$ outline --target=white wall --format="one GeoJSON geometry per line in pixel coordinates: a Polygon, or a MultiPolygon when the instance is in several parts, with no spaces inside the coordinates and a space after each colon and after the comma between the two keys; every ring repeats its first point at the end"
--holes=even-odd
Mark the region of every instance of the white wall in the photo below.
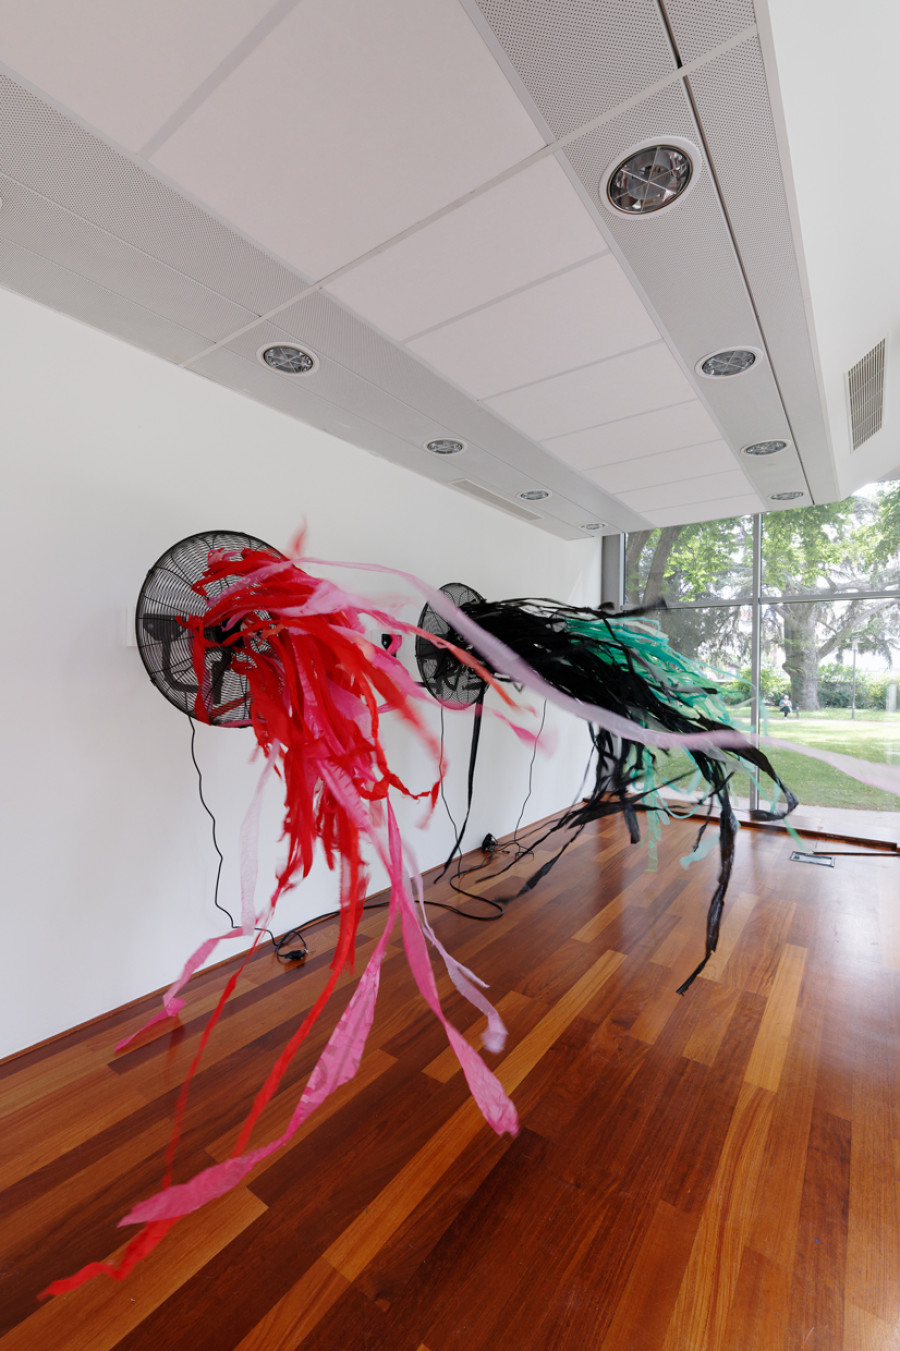
{"type": "MultiPolygon", "coordinates": [[[[4,445],[3,539],[6,564],[0,738],[5,766],[0,1055],[22,1048],[167,983],[201,939],[228,928],[211,903],[216,861],[189,754],[190,724],[151,685],[127,636],[127,617],[148,568],[171,543],[200,529],[245,530],[283,548],[306,519],[309,552],[330,558],[382,563],[417,572],[433,583],[463,580],[490,597],[535,594],[595,602],[599,571],[597,542],[565,543],[6,291],[0,291],[0,432],[4,445]]],[[[247,766],[254,739],[249,731],[199,728],[197,749],[227,862],[221,897],[235,907],[239,828],[257,774],[247,766]]],[[[526,793],[528,754],[505,726],[486,720],[468,845],[512,829],[526,793]]],[[[578,788],[589,750],[585,728],[550,711],[547,722],[555,750],[538,758],[526,823],[567,803],[578,788]]],[[[278,930],[334,905],[334,879],[320,866],[279,911],[278,930]]],[[[449,716],[449,797],[457,815],[463,810],[470,721],[449,716]]],[[[420,813],[404,813],[423,867],[441,860],[453,837],[442,809],[421,832],[411,825],[420,813]]],[[[386,739],[400,773],[426,787],[429,767],[401,730],[393,726],[386,739]]],[[[259,897],[269,894],[278,804],[273,798],[263,832],[259,897]]],[[[399,591],[399,586],[356,572],[331,575],[367,594],[399,591]]],[[[416,617],[420,602],[408,594],[404,617],[416,617]]]]}

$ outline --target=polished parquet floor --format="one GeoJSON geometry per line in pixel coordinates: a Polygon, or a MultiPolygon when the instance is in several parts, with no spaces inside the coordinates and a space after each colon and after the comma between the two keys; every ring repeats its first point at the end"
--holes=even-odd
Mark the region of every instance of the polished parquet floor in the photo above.
{"type": "MultiPolygon", "coordinates": [[[[480,1120],[436,1021],[420,1003],[398,945],[388,951],[374,1030],[358,1076],[238,1190],[181,1223],[124,1284],[103,1280],[39,1306],[35,1294],[51,1280],[119,1249],[128,1234],[114,1225],[129,1206],[158,1187],[176,1092],[225,975],[221,967],[194,980],[180,1024],[161,1024],[118,1057],[112,1045],[144,1020],[154,1000],[131,1007],[0,1066],[4,1149],[0,1155],[0,1351],[470,1351],[752,1351],[879,1351],[900,1346],[900,855],[836,857],[834,869],[788,862],[789,840],[760,830],[742,830],[719,954],[685,998],[673,992],[699,956],[716,857],[682,869],[694,831],[681,823],[664,829],[657,872],[616,822],[587,830],[554,872],[489,925],[434,911],[440,937],[487,981],[510,1030],[507,1051],[492,1059],[521,1116],[520,1135],[498,1139],[480,1120]]],[[[253,959],[207,1051],[189,1111],[177,1178],[225,1156],[257,1085],[326,979],[334,925],[313,929],[306,967],[284,970],[266,950],[253,959]]],[[[281,1130],[333,1019],[331,1014],[267,1110],[259,1141],[281,1130]]],[[[479,1021],[441,977],[445,1009],[475,1039],[479,1021]]],[[[385,912],[366,915],[361,958],[370,951],[385,912]]]]}

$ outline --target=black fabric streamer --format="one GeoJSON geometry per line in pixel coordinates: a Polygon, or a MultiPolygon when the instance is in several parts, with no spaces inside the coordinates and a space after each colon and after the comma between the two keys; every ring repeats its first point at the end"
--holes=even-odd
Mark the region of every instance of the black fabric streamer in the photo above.
{"type": "MultiPolygon", "coordinates": [[[[645,610],[614,614],[607,610],[573,607],[545,599],[515,599],[496,602],[478,601],[461,608],[485,630],[504,643],[555,688],[573,698],[604,708],[640,726],[680,734],[736,730],[704,668],[675,653],[657,627],[640,622],[645,610]]],[[[594,783],[588,798],[565,813],[542,838],[572,831],[554,856],[525,881],[517,896],[535,887],[590,822],[615,813],[623,817],[633,843],[640,839],[638,808],[656,810],[643,783],[671,753],[589,727],[598,756],[594,783]]],[[[785,798],[781,810],[756,813],[760,820],[782,820],[798,803],[762,751],[746,740],[736,748],[683,748],[707,783],[708,812],[693,848],[699,845],[715,803],[719,808],[720,871],[707,916],[705,955],[677,992],[684,993],[698,976],[716,949],[726,893],[733,866],[737,825],[727,785],[735,770],[742,766],[772,779],[785,798]]],[[[471,802],[475,741],[469,771],[469,807],[471,802]]],[[[453,640],[472,651],[473,645],[453,634],[453,640]]],[[[440,659],[452,665],[457,659],[445,651],[440,659]]]]}
{"type": "Polygon", "coordinates": [[[473,722],[467,778],[467,802],[465,815],[445,864],[439,876],[443,877],[450,867],[456,854],[459,849],[469,821],[474,793],[475,770],[483,718],[484,700],[487,688],[484,684],[473,707],[473,722]]]}

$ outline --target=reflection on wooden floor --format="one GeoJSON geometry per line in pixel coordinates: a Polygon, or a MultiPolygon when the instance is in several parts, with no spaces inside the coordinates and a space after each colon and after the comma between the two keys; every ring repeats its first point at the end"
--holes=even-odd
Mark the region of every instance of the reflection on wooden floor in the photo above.
{"type": "MultiPolygon", "coordinates": [[[[900,1073],[900,857],[838,857],[834,869],[790,863],[788,838],[743,830],[720,949],[711,967],[684,999],[673,991],[699,957],[716,856],[684,870],[679,863],[694,834],[688,824],[666,827],[656,873],[616,822],[588,830],[554,872],[493,925],[436,912],[442,940],[489,982],[511,1033],[497,1070],[521,1113],[519,1137],[498,1139],[481,1122],[435,1020],[423,1008],[396,945],[386,962],[376,1024],[359,1075],[242,1188],[177,1226],[160,1249],[122,1285],[104,1280],[39,1307],[34,1296],[49,1280],[122,1246],[117,1217],[158,1185],[175,1095],[224,976],[221,968],[195,980],[181,1026],[157,1026],[143,1044],[117,1058],[112,1044],[146,1017],[144,1005],[132,1008],[3,1065],[1,1351],[160,1351],[286,1351],[298,1347],[335,1351],[545,1351],[551,1347],[595,1351],[876,1351],[897,1345],[900,1322],[900,1073]]],[[[179,1178],[228,1153],[235,1126],[269,1065],[326,978],[334,927],[312,933],[307,968],[284,971],[266,951],[254,960],[208,1050],[189,1114],[179,1178]]],[[[260,1141],[282,1128],[321,1041],[317,1036],[268,1110],[260,1141]]],[[[478,1026],[445,978],[440,984],[447,1011],[476,1038],[478,1026]]],[[[383,921],[377,910],[365,918],[364,958],[383,921]]]]}

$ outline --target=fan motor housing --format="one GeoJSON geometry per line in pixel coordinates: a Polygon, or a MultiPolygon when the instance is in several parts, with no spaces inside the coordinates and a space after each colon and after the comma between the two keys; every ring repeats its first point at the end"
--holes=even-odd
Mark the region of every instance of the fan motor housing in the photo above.
{"type": "MultiPolygon", "coordinates": [[[[415,655],[421,684],[445,706],[461,708],[469,707],[483,699],[486,689],[485,682],[475,671],[446,649],[435,644],[419,633],[415,642],[415,655]]],[[[419,616],[418,627],[435,636],[444,639],[467,652],[471,650],[471,645],[453,629],[452,624],[428,603],[419,616]]],[[[461,608],[469,604],[484,602],[484,596],[465,584],[453,582],[441,586],[440,590],[452,603],[461,608]]]]}
{"type": "MultiPolygon", "coordinates": [[[[199,685],[194,667],[192,637],[184,622],[189,618],[202,616],[220,593],[238,577],[227,577],[209,585],[206,597],[194,587],[207,571],[210,550],[260,550],[282,559],[283,554],[257,537],[242,532],[217,530],[193,534],[171,546],[148,571],[139,595],[135,615],[135,628],[138,651],[152,682],[170,703],[189,716],[195,715],[199,685]]],[[[206,706],[208,721],[218,726],[239,727],[249,724],[250,698],[246,678],[233,666],[234,655],[243,648],[243,642],[218,624],[203,631],[209,645],[204,660],[210,688],[206,706]]]]}

